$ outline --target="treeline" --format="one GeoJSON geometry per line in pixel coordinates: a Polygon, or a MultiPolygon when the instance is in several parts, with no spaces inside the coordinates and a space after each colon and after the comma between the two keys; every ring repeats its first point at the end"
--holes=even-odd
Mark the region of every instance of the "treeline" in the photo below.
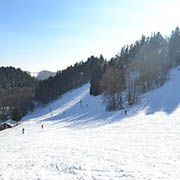
{"type": "Polygon", "coordinates": [[[90,81],[93,72],[96,67],[100,64],[105,61],[102,55],[99,58],[97,57],[92,56],[85,62],[76,63],[74,66],[71,66],[64,70],[60,71],[58,71],[56,75],[53,77],[49,77],[51,78],[41,81],[40,81],[35,93],[35,100],[40,103],[45,104],[51,102],[51,101],[56,99],[68,91],[81,86],[86,83],[90,81]]]}
{"type": "Polygon", "coordinates": [[[28,111],[33,110],[34,104],[34,94],[37,84],[38,83],[36,79],[31,77],[28,73],[24,72],[19,69],[16,69],[12,67],[1,67],[0,70],[0,120],[5,120],[9,118],[11,118],[15,120],[20,120],[28,111]]]}
{"type": "Polygon", "coordinates": [[[93,73],[91,80],[90,94],[95,96],[103,93],[104,97],[104,102],[106,105],[108,111],[117,110],[123,108],[126,101],[130,105],[134,104],[137,100],[139,95],[150,90],[154,88],[160,87],[166,81],[169,70],[173,67],[180,65],[180,31],[178,27],[172,32],[170,38],[164,38],[160,32],[154,33],[149,37],[142,36],[140,40],[129,46],[124,46],[121,50],[121,52],[109,61],[103,64],[99,65],[93,73]]]}

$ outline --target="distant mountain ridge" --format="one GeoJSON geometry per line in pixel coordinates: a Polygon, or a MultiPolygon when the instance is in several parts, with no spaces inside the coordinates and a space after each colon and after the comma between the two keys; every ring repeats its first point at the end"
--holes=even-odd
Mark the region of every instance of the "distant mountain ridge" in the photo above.
{"type": "Polygon", "coordinates": [[[56,72],[52,72],[47,70],[42,70],[44,71],[40,71],[37,75],[36,78],[39,80],[44,80],[49,78],[50,77],[54,77],[56,74],[56,72]]]}
{"type": "Polygon", "coordinates": [[[29,72],[29,74],[33,77],[34,77],[39,80],[44,80],[49,78],[50,77],[54,77],[56,74],[56,72],[49,71],[47,70],[42,70],[44,71],[36,72],[29,72]]]}

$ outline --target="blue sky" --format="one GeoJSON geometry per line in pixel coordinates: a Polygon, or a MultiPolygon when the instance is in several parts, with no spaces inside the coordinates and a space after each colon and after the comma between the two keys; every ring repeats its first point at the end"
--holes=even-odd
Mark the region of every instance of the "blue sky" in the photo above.
{"type": "Polygon", "coordinates": [[[118,53],[124,44],[129,44],[140,38],[142,34],[149,35],[155,31],[160,31],[164,35],[169,35],[176,26],[180,26],[180,10],[179,12],[180,2],[176,0],[120,0],[37,0],[0,0],[0,59],[1,65],[8,66],[10,65],[34,72],[46,69],[54,71],[62,69],[78,61],[85,60],[92,55],[98,56],[101,54],[108,59],[118,53]]]}

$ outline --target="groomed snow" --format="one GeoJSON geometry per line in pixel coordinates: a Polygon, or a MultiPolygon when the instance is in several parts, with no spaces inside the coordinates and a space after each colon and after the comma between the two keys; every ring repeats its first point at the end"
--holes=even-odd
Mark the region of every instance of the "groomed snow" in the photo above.
{"type": "Polygon", "coordinates": [[[96,180],[115,180],[120,179],[125,180],[144,179],[159,179],[176,180],[180,179],[180,109],[179,105],[180,99],[180,71],[174,69],[170,75],[170,79],[165,85],[160,88],[147,93],[143,95],[142,103],[128,109],[128,115],[124,115],[124,111],[114,112],[106,112],[101,97],[95,97],[89,96],[89,86],[88,84],[80,88],[67,93],[63,97],[44,108],[38,109],[32,114],[25,117],[21,125],[11,129],[0,131],[0,180],[22,180],[26,179],[41,180],[51,180],[55,179],[60,180],[79,179],[96,180]],[[25,128],[25,134],[22,134],[22,128],[25,128]],[[81,99],[83,108],[81,109],[80,101],[81,99]],[[40,128],[43,123],[44,129],[40,128]]]}

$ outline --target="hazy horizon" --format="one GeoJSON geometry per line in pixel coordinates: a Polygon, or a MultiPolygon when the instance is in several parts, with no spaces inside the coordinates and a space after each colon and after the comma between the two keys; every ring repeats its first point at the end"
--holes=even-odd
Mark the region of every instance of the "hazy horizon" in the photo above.
{"type": "Polygon", "coordinates": [[[15,1],[11,0],[6,1],[2,0],[0,3],[0,16],[4,18],[0,18],[0,56],[1,66],[11,66],[18,67],[25,71],[36,72],[43,70],[55,71],[63,69],[70,65],[83,60],[85,61],[90,55],[98,56],[101,54],[107,59],[117,54],[123,45],[130,44],[139,39],[143,33],[147,36],[154,32],[160,31],[164,36],[169,35],[174,28],[180,25],[179,14],[179,8],[180,2],[177,0],[156,0],[149,1],[137,0],[136,2],[132,1],[112,0],[111,2],[107,0],[76,1],[40,0],[38,2],[34,0],[28,1],[19,0],[15,1]]]}

